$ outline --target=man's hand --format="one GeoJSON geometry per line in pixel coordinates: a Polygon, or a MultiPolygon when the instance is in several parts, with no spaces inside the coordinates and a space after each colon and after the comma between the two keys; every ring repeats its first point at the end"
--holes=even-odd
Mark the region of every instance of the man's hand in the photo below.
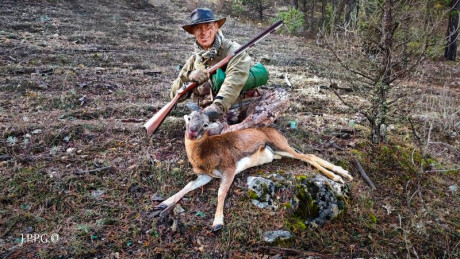
{"type": "Polygon", "coordinates": [[[204,113],[208,116],[211,121],[215,120],[223,116],[223,108],[221,104],[219,103],[212,103],[212,104],[204,109],[203,108],[203,113],[204,113]]]}
{"type": "Polygon", "coordinates": [[[193,70],[188,76],[189,80],[196,82],[197,82],[198,85],[200,85],[207,81],[208,79],[208,77],[207,70],[203,69],[196,69],[198,70],[193,70]]]}
{"type": "Polygon", "coordinates": [[[204,83],[196,87],[192,90],[195,95],[199,96],[203,96],[209,94],[211,91],[211,85],[209,81],[209,80],[204,83]]]}

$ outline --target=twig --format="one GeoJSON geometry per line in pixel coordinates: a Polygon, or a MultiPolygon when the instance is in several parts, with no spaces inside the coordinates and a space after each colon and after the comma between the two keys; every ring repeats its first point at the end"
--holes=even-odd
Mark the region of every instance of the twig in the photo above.
{"type": "Polygon", "coordinates": [[[292,85],[288,78],[287,74],[285,74],[285,78],[284,76],[286,82],[289,87],[292,87],[292,85]]]}
{"type": "Polygon", "coordinates": [[[267,252],[273,251],[273,253],[281,253],[285,255],[298,256],[311,256],[328,257],[328,255],[321,254],[313,252],[304,251],[291,248],[277,247],[264,246],[260,246],[260,247],[253,248],[253,251],[262,252],[267,252]]]}
{"type": "Polygon", "coordinates": [[[8,155],[1,155],[0,157],[0,161],[6,161],[12,159],[12,157],[8,155]]]}
{"type": "Polygon", "coordinates": [[[454,147],[453,146],[443,142],[431,142],[431,141],[427,144],[439,144],[443,145],[447,147],[453,151],[458,154],[460,154],[460,151],[458,150],[454,147]]]}
{"type": "Polygon", "coordinates": [[[337,83],[333,83],[329,86],[334,89],[341,90],[349,92],[353,92],[353,89],[348,87],[339,87],[337,83]]]}
{"type": "Polygon", "coordinates": [[[433,170],[425,171],[425,173],[435,173],[450,172],[460,171],[460,168],[454,168],[452,169],[447,169],[433,170]]]}
{"type": "Polygon", "coordinates": [[[103,171],[107,170],[112,169],[112,166],[108,166],[106,167],[98,168],[90,170],[79,172],[75,174],[79,174],[77,175],[85,174],[92,174],[103,171]]]}
{"type": "Polygon", "coordinates": [[[120,121],[126,123],[135,122],[133,123],[143,122],[146,120],[144,119],[140,119],[131,118],[127,119],[123,119],[120,121]]]}
{"type": "Polygon", "coordinates": [[[372,181],[365,172],[362,167],[359,161],[355,158],[353,158],[353,161],[355,166],[360,173],[361,175],[368,184],[374,191],[376,188],[372,181]]]}
{"type": "Polygon", "coordinates": [[[0,156],[0,161],[7,161],[13,159],[15,159],[21,162],[31,162],[41,160],[52,160],[53,158],[54,157],[46,156],[37,156],[21,155],[15,156],[4,155],[0,156]]]}

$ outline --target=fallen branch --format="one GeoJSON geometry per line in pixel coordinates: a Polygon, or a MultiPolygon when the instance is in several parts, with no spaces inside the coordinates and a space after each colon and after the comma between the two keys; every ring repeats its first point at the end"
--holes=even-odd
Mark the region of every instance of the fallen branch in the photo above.
{"type": "Polygon", "coordinates": [[[452,172],[460,171],[460,168],[453,168],[451,169],[445,169],[433,170],[425,171],[425,173],[437,173],[452,172]]]}
{"type": "Polygon", "coordinates": [[[106,167],[98,168],[90,170],[80,172],[76,173],[77,175],[88,174],[92,174],[103,171],[107,170],[112,169],[112,166],[108,166],[106,167]]]}
{"type": "Polygon", "coordinates": [[[285,256],[309,256],[320,257],[329,258],[329,255],[325,255],[313,252],[304,251],[291,248],[277,247],[266,246],[263,246],[254,248],[253,249],[254,252],[269,253],[278,254],[282,254],[285,256]]]}
{"type": "Polygon", "coordinates": [[[5,161],[10,160],[13,158],[11,156],[7,155],[1,155],[0,157],[0,161],[5,161]]]}
{"type": "Polygon", "coordinates": [[[286,82],[289,87],[292,87],[292,85],[288,78],[287,74],[286,73],[284,77],[286,82]]]}
{"type": "Polygon", "coordinates": [[[427,144],[439,145],[443,145],[445,146],[457,154],[460,155],[460,151],[451,145],[448,144],[443,142],[431,142],[431,141],[427,144]]]}
{"type": "Polygon", "coordinates": [[[374,191],[376,188],[372,181],[365,172],[362,167],[359,161],[355,158],[353,158],[353,161],[355,166],[360,173],[361,175],[368,184],[374,191]]]}
{"type": "Polygon", "coordinates": [[[121,122],[125,123],[129,123],[133,122],[136,123],[141,122],[145,122],[145,119],[140,119],[130,118],[128,119],[122,119],[121,122]]]}
{"type": "Polygon", "coordinates": [[[0,157],[0,161],[6,161],[14,159],[18,160],[20,162],[32,162],[42,160],[51,160],[55,158],[48,156],[43,156],[37,155],[39,156],[25,155],[21,155],[13,156],[5,155],[1,155],[0,157]]]}
{"type": "Polygon", "coordinates": [[[330,86],[330,88],[338,90],[341,90],[349,92],[353,92],[353,89],[348,87],[339,87],[337,83],[332,83],[330,86]]]}

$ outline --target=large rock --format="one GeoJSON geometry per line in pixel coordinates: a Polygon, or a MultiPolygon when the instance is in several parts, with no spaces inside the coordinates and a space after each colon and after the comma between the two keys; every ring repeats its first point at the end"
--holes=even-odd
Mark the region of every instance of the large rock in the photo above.
{"type": "Polygon", "coordinates": [[[274,197],[276,189],[274,182],[268,179],[261,177],[254,177],[250,176],[247,178],[247,182],[252,202],[254,205],[260,208],[272,208],[274,204],[274,197]]]}
{"type": "Polygon", "coordinates": [[[344,212],[347,207],[347,201],[349,198],[349,186],[335,182],[321,175],[317,175],[314,179],[303,179],[300,184],[296,186],[296,194],[294,198],[293,205],[294,210],[293,215],[299,219],[303,220],[306,225],[316,226],[325,224],[327,221],[331,221],[344,212]]]}
{"type": "Polygon", "coordinates": [[[291,219],[287,220],[291,223],[290,229],[302,229],[308,226],[320,226],[334,219],[343,213],[347,207],[347,200],[349,200],[349,189],[348,185],[341,184],[333,181],[320,174],[316,174],[314,178],[307,178],[306,176],[296,177],[291,176],[287,179],[278,175],[270,175],[269,179],[262,177],[248,177],[247,181],[252,204],[260,208],[277,210],[281,206],[287,207],[291,213],[291,219]]]}
{"type": "Polygon", "coordinates": [[[269,243],[273,243],[278,240],[282,240],[280,241],[286,240],[292,238],[292,234],[288,231],[281,230],[277,230],[275,231],[268,231],[263,234],[264,241],[268,242],[269,243]]]}

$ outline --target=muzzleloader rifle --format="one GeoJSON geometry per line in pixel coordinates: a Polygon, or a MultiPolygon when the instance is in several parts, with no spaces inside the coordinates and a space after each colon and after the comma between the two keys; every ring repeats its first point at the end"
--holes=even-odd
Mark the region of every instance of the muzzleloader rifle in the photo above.
{"type": "MultiPolygon", "coordinates": [[[[168,103],[161,109],[149,120],[144,124],[144,128],[145,127],[149,136],[156,131],[157,128],[159,127],[166,117],[174,107],[180,98],[187,93],[197,86],[197,82],[190,82],[183,85],[177,92],[176,96],[168,103]]],[[[272,25],[264,31],[255,37],[250,41],[238,49],[233,53],[229,55],[215,65],[208,69],[208,74],[211,75],[215,73],[218,68],[222,68],[233,58],[237,56],[245,51],[254,45],[258,42],[281,26],[283,23],[282,19],[272,25]]]]}

